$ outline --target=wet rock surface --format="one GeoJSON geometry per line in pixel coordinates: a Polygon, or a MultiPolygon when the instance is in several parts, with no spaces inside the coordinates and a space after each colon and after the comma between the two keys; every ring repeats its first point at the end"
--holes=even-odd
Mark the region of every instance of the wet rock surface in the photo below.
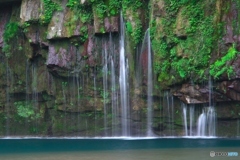
{"type": "MultiPolygon", "coordinates": [[[[19,22],[19,31],[11,41],[11,55],[7,58],[4,52],[0,51],[0,77],[5,77],[0,80],[0,125],[0,135],[18,135],[62,136],[66,135],[81,136],[103,136],[120,135],[121,131],[121,99],[119,85],[113,86],[113,76],[119,84],[119,62],[120,48],[119,44],[120,20],[120,15],[101,17],[93,10],[93,18],[90,23],[84,23],[77,17],[75,12],[66,6],[67,0],[61,1],[62,10],[54,12],[53,16],[49,24],[41,25],[39,21],[42,15],[43,6],[42,1],[24,0],[11,11],[11,7],[0,7],[0,48],[3,48],[3,33],[8,21],[19,22]],[[31,25],[23,28],[24,23],[31,25]],[[14,126],[7,131],[7,126],[14,126]],[[118,111],[114,113],[114,107],[118,111]],[[107,73],[104,68],[108,67],[107,73]]],[[[151,128],[156,136],[167,136],[171,135],[184,136],[184,127],[182,109],[182,102],[190,107],[196,105],[196,117],[202,114],[202,108],[212,105],[216,106],[218,126],[225,127],[231,124],[231,134],[219,128],[219,135],[226,136],[236,136],[233,126],[239,123],[240,115],[239,105],[240,97],[240,60],[239,55],[229,63],[233,68],[235,74],[229,79],[225,73],[218,81],[214,81],[210,87],[207,81],[200,83],[188,83],[188,79],[183,80],[176,76],[174,80],[168,80],[167,85],[169,90],[161,92],[161,86],[154,82],[155,87],[153,97],[153,120],[151,128]]],[[[130,113],[126,118],[133,136],[145,136],[147,123],[147,96],[147,57],[146,42],[141,42],[145,44],[138,58],[142,72],[141,79],[136,80],[135,71],[137,62],[133,60],[136,56],[131,50],[135,49],[126,49],[126,55],[129,59],[130,76],[129,81],[129,95],[130,113]],[[136,85],[137,81],[141,83],[136,85]]],[[[239,16],[234,2],[227,13],[223,15],[221,20],[226,22],[225,28],[226,32],[222,38],[224,44],[219,48],[225,51],[235,43],[239,52],[240,38],[232,23],[239,16]]],[[[154,0],[152,13],[156,20],[156,24],[160,24],[154,34],[160,35],[159,39],[164,40],[167,36],[162,27],[163,20],[167,15],[165,0],[154,0]]],[[[134,29],[144,30],[147,26],[148,22],[144,9],[140,9],[135,12],[127,8],[126,19],[134,29]],[[136,20],[140,20],[138,25],[136,20]]],[[[188,40],[189,36],[185,29],[189,27],[189,19],[183,15],[183,8],[176,13],[176,24],[172,29],[178,40],[188,40]]],[[[184,51],[178,44],[175,48],[178,59],[188,58],[187,51],[191,46],[184,51]]],[[[131,46],[131,42],[129,34],[126,46],[131,46]]],[[[82,4],[90,5],[88,1],[81,0],[82,4]]],[[[193,127],[196,131],[197,122],[195,118],[193,127]]],[[[169,75],[176,74],[171,69],[169,75]]],[[[14,2],[10,0],[5,0],[0,2],[14,2]]],[[[213,58],[220,58],[220,53],[213,58]]],[[[169,43],[167,47],[171,47],[172,43],[169,43]]]]}
{"type": "Polygon", "coordinates": [[[5,6],[1,7],[0,8],[0,16],[1,14],[0,19],[1,23],[0,24],[0,47],[3,47],[3,38],[4,30],[6,25],[9,20],[11,14],[11,10],[13,8],[10,6],[7,7],[5,6]]]}

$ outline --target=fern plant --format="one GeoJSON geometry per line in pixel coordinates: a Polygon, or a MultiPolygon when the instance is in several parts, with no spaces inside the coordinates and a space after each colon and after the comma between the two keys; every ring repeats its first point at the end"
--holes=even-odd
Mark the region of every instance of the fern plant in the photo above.
{"type": "Polygon", "coordinates": [[[227,73],[228,77],[229,77],[234,73],[233,71],[233,67],[228,64],[228,63],[236,58],[237,54],[239,54],[239,53],[236,49],[235,44],[232,45],[234,46],[231,46],[228,50],[227,54],[221,58],[222,59],[216,61],[211,65],[210,66],[210,75],[211,75],[216,79],[218,79],[222,74],[227,73]]]}

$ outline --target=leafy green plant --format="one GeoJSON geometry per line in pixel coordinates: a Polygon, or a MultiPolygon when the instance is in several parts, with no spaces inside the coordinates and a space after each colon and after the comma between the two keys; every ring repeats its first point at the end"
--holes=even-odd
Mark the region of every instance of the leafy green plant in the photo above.
{"type": "Polygon", "coordinates": [[[121,8],[121,6],[122,0],[109,0],[108,8],[106,9],[108,9],[108,13],[110,16],[114,16],[114,15],[118,14],[121,8]]]}
{"type": "Polygon", "coordinates": [[[103,4],[105,3],[101,1],[98,3],[93,5],[97,6],[95,7],[97,15],[99,18],[104,18],[105,14],[106,16],[107,10],[107,5],[103,4]]]}
{"type": "Polygon", "coordinates": [[[65,88],[67,87],[68,83],[69,82],[62,82],[62,87],[65,88]]]}
{"type": "Polygon", "coordinates": [[[67,4],[65,5],[68,7],[72,9],[76,6],[80,4],[80,1],[78,0],[69,0],[67,4]]]}
{"type": "Polygon", "coordinates": [[[21,117],[26,118],[32,118],[33,120],[33,116],[35,115],[35,112],[34,112],[32,104],[30,103],[19,101],[20,102],[15,102],[14,105],[16,106],[18,115],[21,117]]]}
{"type": "Polygon", "coordinates": [[[234,44],[233,46],[229,48],[227,54],[222,57],[220,58],[222,59],[216,60],[212,65],[211,63],[210,70],[210,74],[215,78],[219,78],[223,73],[227,73],[228,77],[229,77],[233,74],[233,70],[232,66],[229,66],[228,62],[232,61],[232,59],[233,61],[235,57],[236,59],[236,55],[240,53],[236,50],[236,48],[234,44]]]}
{"type": "Polygon", "coordinates": [[[127,32],[132,33],[132,29],[133,31],[132,27],[131,22],[126,22],[126,26],[127,32]]]}
{"type": "Polygon", "coordinates": [[[109,103],[110,101],[110,93],[107,91],[101,91],[101,93],[100,94],[103,99],[104,100],[100,100],[105,103],[109,103]]]}
{"type": "MultiPolygon", "coordinates": [[[[214,45],[217,41],[217,39],[221,33],[218,33],[218,30],[222,30],[222,25],[216,25],[214,19],[214,8],[209,12],[205,13],[205,4],[199,1],[181,0],[170,0],[165,2],[166,15],[158,19],[158,21],[154,20],[154,19],[150,21],[151,28],[150,29],[150,33],[152,42],[152,46],[154,53],[154,70],[158,77],[158,81],[167,83],[165,85],[170,85],[176,81],[181,81],[190,78],[191,76],[198,77],[203,75],[209,66],[210,59],[214,49],[214,45]],[[187,23],[182,24],[183,19],[187,23]],[[157,28],[161,28],[158,32],[157,28]]],[[[214,2],[210,2],[208,3],[215,4],[214,2]]]]}
{"type": "Polygon", "coordinates": [[[24,50],[23,49],[23,48],[20,44],[18,47],[19,52],[20,51],[24,50]]]}
{"type": "Polygon", "coordinates": [[[129,8],[130,5],[133,10],[134,11],[135,11],[141,7],[142,7],[143,4],[141,0],[122,0],[122,7],[125,13],[125,10],[129,8]]]}
{"type": "Polygon", "coordinates": [[[41,0],[43,1],[44,11],[43,9],[43,14],[40,18],[40,23],[43,24],[48,24],[50,22],[54,12],[57,11],[63,10],[62,9],[62,7],[57,3],[51,0],[41,0]]]}
{"type": "Polygon", "coordinates": [[[15,36],[17,35],[19,29],[18,24],[17,22],[11,22],[7,24],[3,34],[3,37],[4,45],[2,50],[8,58],[11,56],[10,50],[10,46],[9,44],[12,39],[16,37],[15,36]]]}
{"type": "Polygon", "coordinates": [[[133,28],[131,35],[133,38],[135,45],[139,43],[141,41],[142,35],[142,24],[141,20],[137,18],[135,21],[136,26],[133,28]]]}
{"type": "Polygon", "coordinates": [[[80,36],[81,42],[85,42],[88,37],[87,27],[87,23],[90,23],[93,17],[92,10],[92,5],[88,4],[89,5],[81,4],[79,0],[69,0],[67,4],[65,5],[68,7],[74,12],[74,18],[73,16],[72,21],[70,21],[65,24],[66,26],[70,26],[72,25],[74,27],[72,24],[79,20],[83,23],[85,24],[83,25],[85,26],[81,27],[80,31],[83,36],[81,38],[80,36]]]}
{"type": "Polygon", "coordinates": [[[24,22],[21,27],[23,28],[23,32],[28,32],[28,27],[30,26],[30,22],[24,22]]]}
{"type": "Polygon", "coordinates": [[[140,15],[139,14],[140,10],[143,6],[143,2],[140,0],[122,0],[122,8],[124,16],[125,17],[126,17],[127,22],[126,24],[127,32],[130,36],[130,40],[131,39],[133,43],[133,47],[136,47],[142,39],[143,35],[143,26],[140,15]],[[132,17],[132,19],[128,19],[129,15],[128,14],[130,13],[132,17]]]}

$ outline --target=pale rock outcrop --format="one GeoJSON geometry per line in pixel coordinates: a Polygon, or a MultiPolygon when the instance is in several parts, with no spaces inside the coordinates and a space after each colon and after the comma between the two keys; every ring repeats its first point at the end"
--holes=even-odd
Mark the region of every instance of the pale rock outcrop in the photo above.
{"type": "Polygon", "coordinates": [[[38,21],[40,18],[42,14],[43,6],[43,2],[40,0],[22,0],[21,7],[20,15],[21,21],[22,23],[30,21],[38,21]]]}

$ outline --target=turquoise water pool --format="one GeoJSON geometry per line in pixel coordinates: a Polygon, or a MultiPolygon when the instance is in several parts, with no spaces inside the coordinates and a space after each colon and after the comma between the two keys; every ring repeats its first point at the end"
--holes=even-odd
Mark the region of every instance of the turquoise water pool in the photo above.
{"type": "Polygon", "coordinates": [[[209,159],[240,159],[239,155],[230,157],[226,155],[210,157],[210,152],[213,151],[217,153],[225,153],[229,152],[240,153],[240,139],[221,139],[217,138],[211,139],[199,139],[177,138],[136,139],[40,139],[0,139],[0,159],[3,160],[70,160],[120,160],[157,160],[162,159],[166,160],[171,159],[192,159],[196,160],[209,159]]]}

